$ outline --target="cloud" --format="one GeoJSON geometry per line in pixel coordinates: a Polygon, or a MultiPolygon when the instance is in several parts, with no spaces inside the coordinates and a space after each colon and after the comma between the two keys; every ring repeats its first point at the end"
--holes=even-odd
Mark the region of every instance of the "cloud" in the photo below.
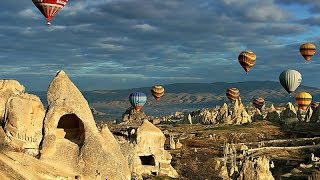
{"type": "Polygon", "coordinates": [[[23,18],[39,19],[42,17],[32,9],[25,9],[23,10],[22,10],[19,12],[18,13],[19,16],[23,18]]]}
{"type": "Polygon", "coordinates": [[[134,25],[133,28],[136,29],[143,31],[153,31],[157,30],[157,28],[148,24],[140,24],[138,25],[134,25]]]}
{"type": "MultiPolygon", "coordinates": [[[[158,0],[99,0],[91,1],[85,0],[69,1],[65,8],[56,15],[52,22],[52,26],[45,26],[45,19],[32,3],[23,1],[13,0],[4,2],[0,8],[0,33],[2,42],[0,46],[0,56],[2,64],[2,77],[17,78],[31,87],[45,89],[57,70],[64,69],[78,83],[79,87],[87,89],[109,88],[118,89],[148,85],[158,82],[163,84],[178,82],[202,82],[256,80],[277,80],[278,73],[287,68],[298,68],[303,72],[312,72],[305,64],[298,50],[300,43],[306,41],[318,42],[319,38],[314,32],[318,32],[318,16],[311,10],[319,4],[312,1],[272,0],[259,1],[255,0],[217,0],[213,1],[205,0],[194,1],[158,0]],[[237,59],[239,53],[247,49],[253,50],[257,55],[257,62],[250,72],[246,77],[237,59]]],[[[315,56],[311,62],[311,69],[317,67],[319,58],[315,56]]],[[[307,78],[306,82],[316,84],[314,80],[307,78]]]]}

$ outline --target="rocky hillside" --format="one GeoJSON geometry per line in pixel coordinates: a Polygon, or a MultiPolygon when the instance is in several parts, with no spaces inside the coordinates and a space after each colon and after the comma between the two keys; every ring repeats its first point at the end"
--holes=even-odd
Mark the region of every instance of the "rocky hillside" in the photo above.
{"type": "MultiPolygon", "coordinates": [[[[227,83],[222,82],[210,83],[180,83],[165,85],[166,92],[159,102],[155,101],[153,97],[151,96],[150,87],[146,87],[122,90],[102,90],[88,91],[82,92],[94,110],[98,120],[107,119],[113,119],[121,117],[122,114],[130,105],[128,101],[128,96],[131,92],[138,91],[146,93],[148,97],[148,101],[143,109],[146,114],[155,116],[171,114],[176,111],[191,110],[207,107],[211,107],[217,105],[221,105],[225,102],[229,102],[225,95],[226,88],[235,87],[240,90],[242,101],[245,104],[250,104],[252,99],[255,97],[260,96],[264,97],[268,106],[274,103],[277,105],[283,105],[287,102],[294,102],[294,95],[290,96],[287,93],[282,87],[279,82],[265,81],[248,81],[250,82],[227,83]]],[[[318,88],[303,86],[301,85],[296,91],[307,91],[311,93],[315,101],[319,101],[320,97],[320,89],[318,88]]],[[[44,104],[46,104],[46,96],[45,92],[32,92],[39,96],[44,104]]]]}

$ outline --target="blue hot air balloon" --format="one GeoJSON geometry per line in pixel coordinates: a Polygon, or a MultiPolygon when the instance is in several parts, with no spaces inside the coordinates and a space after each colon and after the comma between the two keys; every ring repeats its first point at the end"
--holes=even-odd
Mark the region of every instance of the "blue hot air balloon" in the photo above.
{"type": "Polygon", "coordinates": [[[140,92],[133,92],[135,93],[131,93],[129,96],[129,100],[131,104],[135,109],[139,111],[144,105],[145,104],[147,100],[147,96],[144,93],[140,92]]]}

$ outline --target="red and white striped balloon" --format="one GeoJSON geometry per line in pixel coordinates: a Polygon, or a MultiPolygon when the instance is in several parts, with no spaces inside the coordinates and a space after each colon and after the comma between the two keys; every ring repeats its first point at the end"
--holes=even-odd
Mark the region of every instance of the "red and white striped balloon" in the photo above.
{"type": "Polygon", "coordinates": [[[67,4],[68,0],[32,0],[34,4],[45,17],[47,20],[47,25],[49,25],[52,23],[50,22],[55,15],[67,4]]]}

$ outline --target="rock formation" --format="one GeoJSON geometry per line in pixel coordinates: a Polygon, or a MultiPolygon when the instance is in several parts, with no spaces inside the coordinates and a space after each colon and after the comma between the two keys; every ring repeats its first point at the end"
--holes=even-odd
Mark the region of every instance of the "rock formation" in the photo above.
{"type": "Polygon", "coordinates": [[[272,121],[280,121],[280,115],[275,108],[273,104],[272,103],[271,107],[270,107],[266,117],[267,120],[272,121]]]}
{"type": "Polygon", "coordinates": [[[246,123],[251,122],[251,118],[248,113],[247,113],[245,108],[241,101],[241,99],[240,98],[235,101],[234,106],[232,110],[232,114],[231,116],[232,122],[234,122],[236,124],[242,124],[246,123]]]}
{"type": "Polygon", "coordinates": [[[4,117],[5,111],[5,105],[8,100],[11,96],[15,94],[19,94],[24,93],[25,89],[26,88],[17,81],[15,80],[0,80],[0,95],[1,93],[0,100],[0,123],[3,124],[4,117]]]}
{"type": "Polygon", "coordinates": [[[179,139],[179,137],[176,142],[175,147],[177,149],[179,149],[183,146],[179,139]]]}
{"type": "Polygon", "coordinates": [[[300,108],[298,111],[297,116],[300,122],[301,121],[306,122],[310,122],[312,117],[313,111],[313,110],[310,106],[305,110],[307,111],[302,111],[300,108]]]}
{"type": "Polygon", "coordinates": [[[263,156],[264,157],[259,157],[253,161],[249,159],[246,159],[244,162],[240,171],[240,175],[238,178],[238,180],[274,180],[274,178],[269,168],[269,159],[263,156]]]}
{"type": "Polygon", "coordinates": [[[252,121],[257,121],[265,119],[264,118],[260,110],[258,109],[257,108],[254,114],[252,119],[254,120],[252,121]]]}
{"type": "Polygon", "coordinates": [[[288,102],[286,106],[286,109],[281,112],[280,117],[281,121],[290,122],[288,123],[298,121],[297,114],[297,113],[294,107],[291,102],[288,102]]]}
{"type": "Polygon", "coordinates": [[[199,116],[199,122],[202,124],[216,124],[216,117],[218,113],[219,112],[217,112],[213,109],[205,109],[202,111],[201,112],[199,116]]]}
{"type": "Polygon", "coordinates": [[[104,136],[101,135],[96,127],[92,113],[86,100],[81,93],[64,72],[60,70],[50,84],[47,95],[48,101],[48,107],[44,123],[44,135],[42,145],[40,152],[40,160],[52,165],[65,171],[74,172],[78,174],[85,179],[131,179],[130,170],[117,142],[107,127],[104,131],[104,136]]]}
{"type": "Polygon", "coordinates": [[[230,120],[231,122],[231,118],[228,108],[228,106],[225,102],[220,108],[218,111],[218,113],[216,117],[216,122],[220,123],[224,123],[229,124],[229,122],[231,123],[230,120]],[[227,120],[229,119],[229,121],[227,120]]]}
{"type": "Polygon", "coordinates": [[[22,94],[12,95],[8,100],[6,104],[5,118],[5,122],[4,129],[7,136],[10,140],[9,144],[12,147],[19,150],[35,156],[35,155],[39,154],[39,145],[42,139],[43,120],[45,116],[45,110],[42,103],[38,97],[34,95],[24,93],[22,94]]]}
{"type": "Polygon", "coordinates": [[[319,122],[320,120],[320,106],[316,106],[318,107],[314,110],[310,119],[310,122],[319,122]]]}
{"type": "Polygon", "coordinates": [[[132,107],[131,107],[126,110],[126,111],[122,116],[122,123],[124,124],[137,125],[141,125],[144,119],[148,119],[148,116],[141,110],[139,110],[139,111],[132,107]]]}
{"type": "Polygon", "coordinates": [[[130,146],[127,146],[126,152],[133,175],[140,180],[142,174],[149,174],[147,175],[156,174],[161,174],[166,175],[170,177],[176,178],[179,176],[175,170],[171,165],[171,161],[172,157],[169,152],[164,149],[165,136],[160,129],[155,126],[147,120],[144,120],[142,125],[137,129],[136,134],[136,143],[134,143],[130,146]]]}
{"type": "Polygon", "coordinates": [[[173,135],[170,134],[169,139],[170,150],[171,149],[176,149],[175,145],[175,141],[174,140],[173,135]]]}
{"type": "Polygon", "coordinates": [[[305,114],[306,115],[304,111],[303,110],[299,108],[297,111],[297,119],[301,122],[303,122],[305,118],[305,114]]]}
{"type": "Polygon", "coordinates": [[[194,124],[192,122],[192,118],[190,114],[188,114],[188,118],[187,116],[188,122],[190,124],[194,124]]]}

